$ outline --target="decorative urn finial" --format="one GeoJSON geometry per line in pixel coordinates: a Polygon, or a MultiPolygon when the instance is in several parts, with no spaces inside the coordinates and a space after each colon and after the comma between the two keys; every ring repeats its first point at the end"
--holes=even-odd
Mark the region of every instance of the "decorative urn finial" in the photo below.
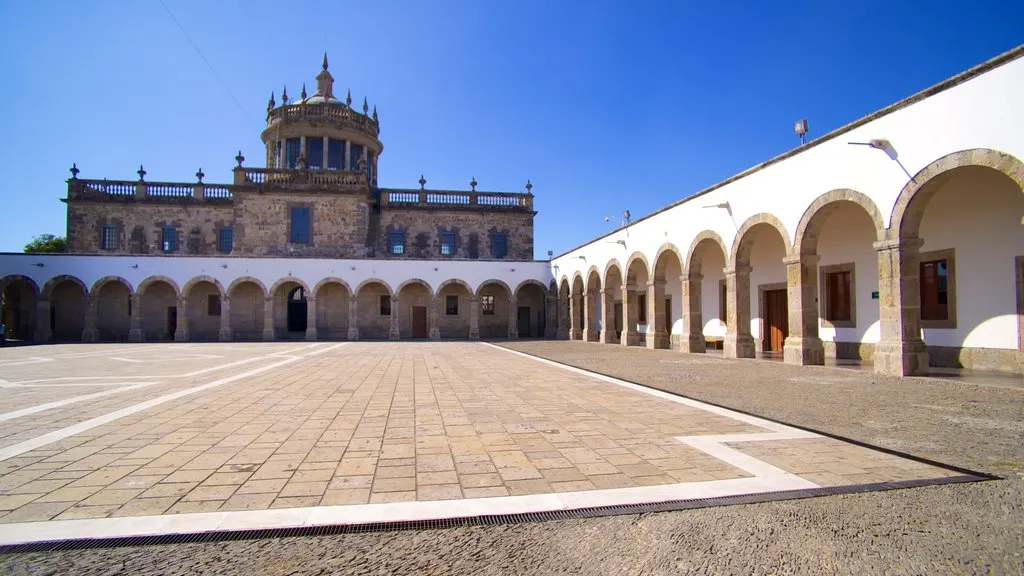
{"type": "Polygon", "coordinates": [[[305,101],[307,97],[306,86],[305,88],[305,83],[303,82],[301,91],[300,95],[302,100],[305,101]]]}
{"type": "Polygon", "coordinates": [[[421,190],[425,189],[425,185],[427,181],[421,173],[421,178],[419,179],[419,183],[421,187],[421,190]]]}
{"type": "Polygon", "coordinates": [[[346,102],[346,106],[351,106],[352,99],[351,96],[351,91],[349,90],[347,91],[346,102]]]}
{"type": "Polygon", "coordinates": [[[368,103],[366,97],[364,97],[363,110],[364,115],[368,114],[369,110],[368,103]]]}
{"type": "Polygon", "coordinates": [[[201,166],[195,175],[197,177],[198,183],[202,184],[203,179],[205,175],[203,172],[201,166]]]}
{"type": "Polygon", "coordinates": [[[241,151],[239,149],[238,153],[235,158],[238,167],[241,167],[245,159],[245,157],[243,156],[241,151]]]}
{"type": "Polygon", "coordinates": [[[72,175],[72,179],[77,179],[77,176],[80,171],[75,163],[73,163],[73,165],[71,169],[69,169],[72,175]]]}
{"type": "Polygon", "coordinates": [[[139,182],[144,181],[144,177],[147,173],[144,169],[143,165],[141,164],[140,163],[140,167],[137,173],[139,176],[139,182]]]}
{"type": "Polygon", "coordinates": [[[525,186],[526,189],[528,194],[532,194],[532,188],[533,186],[529,178],[525,186]]]}
{"type": "Polygon", "coordinates": [[[472,177],[470,182],[469,183],[471,187],[471,191],[475,191],[475,189],[478,183],[475,179],[475,177],[472,177]]]}

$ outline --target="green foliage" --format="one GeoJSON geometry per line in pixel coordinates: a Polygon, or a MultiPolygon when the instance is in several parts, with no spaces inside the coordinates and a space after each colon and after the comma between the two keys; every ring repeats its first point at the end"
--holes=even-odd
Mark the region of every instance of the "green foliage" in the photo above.
{"type": "Polygon", "coordinates": [[[56,236],[52,234],[42,234],[37,236],[29,243],[24,246],[24,253],[63,253],[67,252],[67,241],[65,237],[56,236]]]}

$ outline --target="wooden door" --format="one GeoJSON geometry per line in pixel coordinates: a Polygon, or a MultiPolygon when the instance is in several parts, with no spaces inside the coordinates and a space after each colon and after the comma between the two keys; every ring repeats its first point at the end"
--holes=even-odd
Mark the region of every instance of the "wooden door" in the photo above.
{"type": "Polygon", "coordinates": [[[526,306],[519,306],[517,310],[517,322],[518,336],[522,338],[524,337],[528,337],[532,336],[530,307],[526,306]]]}
{"type": "Polygon", "coordinates": [[[174,340],[174,338],[177,326],[177,308],[174,306],[167,308],[167,322],[168,332],[167,336],[169,340],[174,340]]]}
{"type": "Polygon", "coordinates": [[[428,336],[427,323],[427,308],[423,306],[412,306],[412,338],[425,338],[428,336]]]}
{"type": "Polygon", "coordinates": [[[765,307],[765,317],[764,322],[765,332],[763,336],[763,348],[765,352],[782,352],[785,339],[788,335],[788,313],[787,290],[786,289],[764,291],[765,307]]]}

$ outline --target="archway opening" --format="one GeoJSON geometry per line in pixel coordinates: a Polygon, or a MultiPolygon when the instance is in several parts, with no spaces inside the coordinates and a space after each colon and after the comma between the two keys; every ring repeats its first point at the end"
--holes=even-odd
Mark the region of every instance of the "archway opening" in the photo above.
{"type": "Polygon", "coordinates": [[[463,339],[468,337],[470,330],[471,316],[472,312],[470,300],[472,296],[472,292],[466,284],[460,281],[448,281],[441,286],[438,293],[439,302],[438,325],[440,338],[447,339],[463,339]]]}
{"type": "Polygon", "coordinates": [[[316,307],[316,325],[318,337],[322,339],[344,339],[348,337],[350,292],[348,288],[340,282],[334,281],[328,281],[318,288],[315,295],[316,307]]]}
{"type": "Polygon", "coordinates": [[[50,328],[54,341],[63,342],[80,341],[82,337],[87,300],[87,296],[83,284],[74,280],[66,279],[60,281],[52,287],[49,294],[50,306],[50,328]]]}
{"type": "Polygon", "coordinates": [[[189,340],[200,341],[218,341],[222,314],[222,304],[221,291],[217,285],[207,280],[199,280],[187,288],[186,300],[189,340]]]}
{"type": "Polygon", "coordinates": [[[290,333],[305,333],[307,325],[307,302],[304,288],[300,286],[296,286],[289,291],[287,298],[286,321],[286,330],[290,333]]]}
{"type": "Polygon", "coordinates": [[[508,338],[509,318],[509,309],[510,291],[504,284],[494,281],[487,281],[478,290],[478,298],[480,315],[479,324],[480,337],[493,339],[508,338]]]}
{"type": "Polygon", "coordinates": [[[645,345],[648,327],[648,303],[647,286],[649,278],[647,263],[642,259],[637,257],[627,264],[625,287],[628,292],[628,298],[623,301],[623,332],[620,341],[628,345],[645,345]]]}
{"type": "MultiPolygon", "coordinates": [[[[679,345],[679,338],[682,328],[682,289],[681,278],[683,265],[675,249],[665,249],[658,256],[654,264],[655,302],[653,302],[656,322],[655,330],[657,332],[653,347],[661,349],[668,348],[679,345]]],[[[652,343],[649,338],[648,344],[652,343]]]]}
{"type": "Polygon", "coordinates": [[[690,305],[690,311],[697,317],[690,319],[690,329],[696,332],[697,336],[689,335],[691,342],[686,343],[692,350],[699,351],[709,348],[722,350],[728,330],[727,321],[728,303],[728,294],[724,270],[727,264],[725,250],[719,242],[712,238],[703,238],[692,249],[687,270],[688,278],[695,282],[699,280],[699,288],[690,296],[700,300],[690,305]]]}
{"type": "Polygon", "coordinates": [[[605,302],[602,308],[605,315],[606,326],[603,326],[604,342],[612,344],[620,342],[623,326],[622,303],[622,294],[623,278],[619,267],[616,263],[609,266],[606,272],[604,282],[606,294],[605,302]]]}
{"type": "Polygon", "coordinates": [[[538,284],[529,282],[520,286],[516,294],[517,310],[517,330],[519,338],[544,338],[546,319],[546,291],[538,284]]]}
{"type": "Polygon", "coordinates": [[[388,287],[381,282],[370,281],[357,288],[357,307],[358,329],[360,339],[387,339],[389,335],[391,316],[394,312],[392,304],[392,296],[388,287]]]}
{"type": "Polygon", "coordinates": [[[97,315],[96,324],[99,341],[127,341],[129,334],[132,301],[130,289],[122,282],[117,280],[110,280],[99,287],[96,296],[96,311],[97,315]]]}
{"type": "Polygon", "coordinates": [[[411,281],[400,287],[398,293],[398,305],[397,314],[400,338],[424,339],[429,337],[430,327],[430,308],[432,303],[431,290],[428,286],[419,281],[411,281]]]}
{"type": "Polygon", "coordinates": [[[0,292],[0,318],[5,326],[5,339],[9,341],[32,341],[36,339],[36,334],[38,291],[35,283],[25,277],[18,277],[6,279],[0,292]]]}
{"type": "Polygon", "coordinates": [[[230,325],[236,340],[262,340],[264,328],[265,304],[265,293],[263,288],[255,282],[248,280],[236,283],[230,290],[230,325]]]}
{"type": "Polygon", "coordinates": [[[178,321],[177,315],[178,295],[176,289],[168,282],[161,280],[155,280],[141,287],[139,296],[140,316],[141,327],[146,341],[173,341],[178,321]]]}

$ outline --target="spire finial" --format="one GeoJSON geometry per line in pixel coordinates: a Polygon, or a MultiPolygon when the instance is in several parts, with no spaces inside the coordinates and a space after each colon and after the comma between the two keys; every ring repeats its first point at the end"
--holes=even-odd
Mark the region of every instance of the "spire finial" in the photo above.
{"type": "Polygon", "coordinates": [[[286,85],[283,87],[282,96],[282,105],[286,105],[288,102],[287,90],[286,85]]]}
{"type": "Polygon", "coordinates": [[[322,66],[322,68],[325,72],[328,68],[328,63],[327,54],[325,50],[323,57],[322,66]]]}
{"type": "Polygon", "coordinates": [[[238,167],[241,167],[245,159],[245,158],[242,154],[241,150],[239,150],[238,153],[235,158],[238,167]]]}
{"type": "Polygon", "coordinates": [[[368,114],[369,110],[367,99],[368,98],[364,97],[363,109],[364,115],[368,114]]]}
{"type": "Polygon", "coordinates": [[[372,116],[374,121],[377,122],[378,120],[378,116],[376,106],[375,104],[373,110],[373,114],[372,116]]]}
{"type": "Polygon", "coordinates": [[[77,179],[77,176],[80,171],[77,167],[76,163],[73,163],[73,165],[70,171],[72,175],[72,179],[77,179]]]}
{"type": "Polygon", "coordinates": [[[347,92],[346,103],[346,105],[350,107],[352,101],[350,88],[347,92]]]}
{"type": "Polygon", "coordinates": [[[305,88],[305,84],[303,81],[302,88],[300,95],[302,100],[306,100],[307,96],[306,87],[305,88]]]}
{"type": "Polygon", "coordinates": [[[268,102],[268,112],[274,108],[276,104],[274,96],[274,92],[272,91],[270,98],[268,102]]]}

